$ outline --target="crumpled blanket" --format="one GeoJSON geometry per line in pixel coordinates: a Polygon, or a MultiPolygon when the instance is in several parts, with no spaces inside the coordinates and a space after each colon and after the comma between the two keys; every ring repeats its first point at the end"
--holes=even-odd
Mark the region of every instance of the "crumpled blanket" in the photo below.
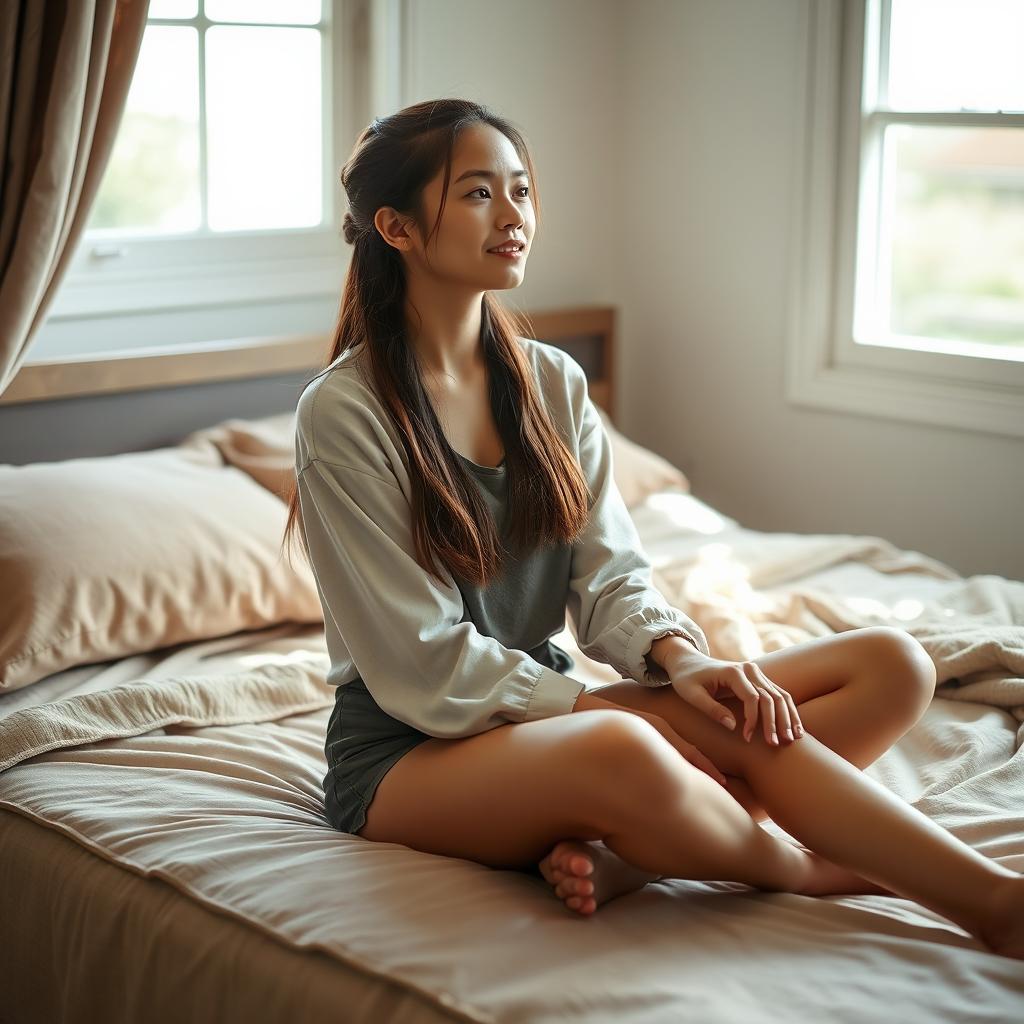
{"type": "MultiPolygon", "coordinates": [[[[961,576],[944,564],[917,552],[899,549],[884,539],[860,536],[757,534],[746,531],[725,540],[701,544],[691,555],[654,570],[654,583],[669,601],[700,624],[716,657],[744,661],[812,638],[869,626],[888,625],[908,632],[918,640],[936,663],[938,694],[947,699],[978,702],[1006,709],[1020,722],[1024,722],[1024,583],[993,575],[961,576]],[[889,603],[878,596],[879,577],[912,574],[943,582],[921,597],[903,596],[889,603]],[[849,591],[833,574],[822,572],[843,562],[857,563],[866,586],[864,596],[849,591]],[[826,585],[807,579],[817,573],[830,582],[826,585]]],[[[908,580],[902,593],[912,596],[914,588],[908,580]]]]}

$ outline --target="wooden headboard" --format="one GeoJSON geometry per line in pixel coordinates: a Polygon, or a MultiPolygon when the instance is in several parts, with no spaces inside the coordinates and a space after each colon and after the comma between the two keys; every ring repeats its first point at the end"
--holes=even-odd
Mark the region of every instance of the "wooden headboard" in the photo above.
{"type": "MultiPolygon", "coordinates": [[[[25,364],[0,398],[0,463],[16,464],[120,453],[175,445],[191,432],[232,418],[255,419],[293,410],[304,384],[326,364],[331,337],[321,333],[241,339],[192,346],[122,352],[76,359],[69,357],[25,364]]],[[[568,351],[587,374],[591,399],[615,421],[615,309],[606,305],[518,313],[525,321],[524,334],[568,351]]]]}
{"type": "Polygon", "coordinates": [[[581,364],[587,376],[590,396],[594,403],[604,410],[611,421],[615,423],[615,311],[613,307],[580,307],[578,308],[524,315],[533,329],[529,335],[537,340],[552,344],[565,350],[581,364]]]}

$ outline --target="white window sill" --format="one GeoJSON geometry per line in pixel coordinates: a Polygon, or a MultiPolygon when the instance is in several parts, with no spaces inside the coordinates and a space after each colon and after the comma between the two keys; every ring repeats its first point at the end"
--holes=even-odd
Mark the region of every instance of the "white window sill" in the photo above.
{"type": "Polygon", "coordinates": [[[339,256],[318,255],[301,258],[255,260],[211,267],[205,272],[197,272],[195,267],[147,269],[106,273],[101,281],[78,278],[64,282],[47,315],[47,321],[71,320],[116,315],[148,314],[201,307],[206,308],[244,303],[279,301],[341,293],[345,267],[339,256]]]}

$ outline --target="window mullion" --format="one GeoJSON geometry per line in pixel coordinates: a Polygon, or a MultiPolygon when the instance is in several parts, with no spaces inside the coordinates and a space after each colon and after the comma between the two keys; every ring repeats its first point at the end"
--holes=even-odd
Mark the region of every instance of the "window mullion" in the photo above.
{"type": "Polygon", "coordinates": [[[205,16],[205,0],[199,0],[199,6],[197,30],[198,34],[198,70],[199,78],[198,89],[199,111],[199,157],[200,219],[199,234],[208,235],[210,231],[208,224],[207,165],[208,158],[207,149],[207,124],[205,88],[206,84],[205,65],[205,41],[208,22],[205,16]]]}
{"type": "Polygon", "coordinates": [[[892,124],[935,126],[975,127],[1009,127],[1024,128],[1024,113],[956,111],[946,111],[874,110],[864,114],[866,118],[879,124],[883,127],[892,124]]]}
{"type": "MultiPolygon", "coordinates": [[[[856,282],[852,323],[853,333],[856,338],[873,337],[879,329],[878,304],[882,292],[884,259],[882,250],[883,216],[884,134],[882,126],[866,117],[862,124],[862,145],[860,163],[860,189],[859,206],[862,212],[856,230],[857,236],[853,258],[856,268],[856,282]]],[[[843,328],[840,321],[836,323],[837,337],[843,328]]]]}
{"type": "Polygon", "coordinates": [[[339,27],[330,1],[326,5],[322,4],[319,28],[321,49],[321,147],[321,225],[335,225],[334,174],[335,155],[334,104],[338,91],[335,87],[335,64],[332,51],[331,37],[339,27]]]}
{"type": "MultiPolygon", "coordinates": [[[[875,84],[877,102],[875,106],[885,108],[889,108],[889,78],[890,52],[891,0],[881,0],[875,8],[879,16],[873,28],[878,34],[877,59],[877,77],[875,84]]],[[[874,49],[874,38],[866,40],[869,51],[874,49]]]]}

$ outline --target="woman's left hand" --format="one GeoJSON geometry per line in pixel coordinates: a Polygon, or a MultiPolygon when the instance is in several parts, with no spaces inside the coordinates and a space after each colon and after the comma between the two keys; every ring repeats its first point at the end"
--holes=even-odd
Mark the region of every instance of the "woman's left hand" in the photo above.
{"type": "Polygon", "coordinates": [[[745,717],[743,736],[749,743],[760,716],[766,741],[769,745],[779,745],[787,739],[786,730],[790,728],[794,741],[804,734],[795,702],[790,693],[771,681],[753,661],[735,662],[707,657],[702,655],[680,659],[667,671],[672,687],[680,697],[726,727],[733,717],[730,710],[714,699],[719,696],[735,696],[743,702],[745,717]],[[777,733],[778,741],[773,744],[772,734],[777,733]]]}

